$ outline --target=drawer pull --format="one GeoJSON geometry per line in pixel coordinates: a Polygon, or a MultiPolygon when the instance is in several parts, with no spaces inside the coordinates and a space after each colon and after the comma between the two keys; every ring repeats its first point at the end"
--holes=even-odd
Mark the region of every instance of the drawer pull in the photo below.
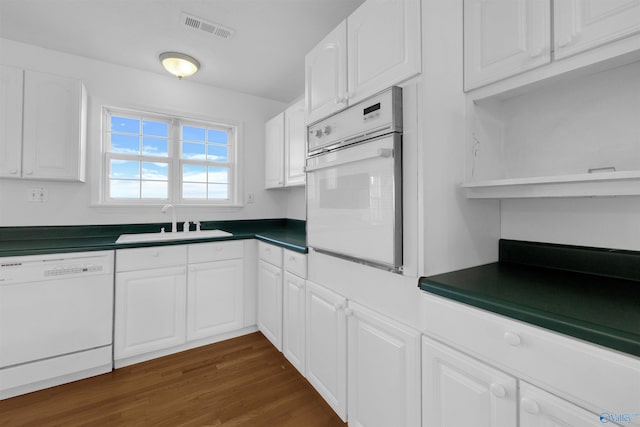
{"type": "Polygon", "coordinates": [[[511,346],[518,346],[521,344],[521,340],[520,336],[513,332],[509,331],[505,332],[503,337],[505,342],[511,346]]]}
{"type": "Polygon", "coordinates": [[[490,386],[490,390],[491,392],[495,397],[502,398],[506,396],[506,391],[505,387],[500,384],[494,383],[493,382],[490,386]]]}
{"type": "Polygon", "coordinates": [[[521,399],[521,405],[522,409],[528,413],[534,415],[538,414],[540,411],[540,409],[536,401],[532,399],[525,397],[521,399]]]}

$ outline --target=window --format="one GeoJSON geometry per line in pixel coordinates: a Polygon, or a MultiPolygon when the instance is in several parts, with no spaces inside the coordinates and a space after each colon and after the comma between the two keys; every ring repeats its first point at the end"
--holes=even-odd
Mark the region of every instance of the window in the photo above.
{"type": "Polygon", "coordinates": [[[126,203],[130,204],[162,202],[231,205],[236,204],[236,128],[232,126],[162,115],[104,108],[104,115],[104,203],[126,203]]]}

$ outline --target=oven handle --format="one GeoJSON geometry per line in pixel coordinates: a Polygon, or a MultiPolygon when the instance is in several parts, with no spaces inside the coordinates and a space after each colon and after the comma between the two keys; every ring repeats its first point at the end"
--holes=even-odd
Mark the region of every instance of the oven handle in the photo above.
{"type": "Polygon", "coordinates": [[[389,148],[378,148],[375,152],[365,156],[360,156],[356,158],[338,159],[324,163],[312,166],[306,166],[305,169],[306,172],[310,172],[331,167],[372,159],[380,157],[384,158],[388,158],[393,157],[393,149],[389,148]]]}

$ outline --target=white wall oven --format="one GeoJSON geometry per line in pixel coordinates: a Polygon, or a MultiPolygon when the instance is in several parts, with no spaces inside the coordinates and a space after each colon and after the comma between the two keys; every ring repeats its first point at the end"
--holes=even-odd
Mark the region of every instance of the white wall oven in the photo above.
{"type": "Polygon", "coordinates": [[[308,155],[306,163],[307,179],[307,244],[316,251],[397,272],[402,269],[402,90],[398,87],[392,87],[334,115],[308,126],[308,155]]]}

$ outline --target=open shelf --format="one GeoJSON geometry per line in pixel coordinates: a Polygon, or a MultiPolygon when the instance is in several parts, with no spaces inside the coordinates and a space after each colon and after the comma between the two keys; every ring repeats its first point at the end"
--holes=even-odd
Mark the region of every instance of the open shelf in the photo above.
{"type": "Polygon", "coordinates": [[[622,171],[620,172],[610,172],[539,177],[500,179],[471,182],[466,183],[462,185],[469,198],[531,198],[554,197],[584,197],[607,196],[621,196],[640,195],[640,171],[622,171]]]}
{"type": "Polygon", "coordinates": [[[486,88],[482,94],[491,96],[481,99],[470,94],[467,99],[466,179],[462,186],[469,198],[518,198],[640,196],[640,67],[640,61],[624,62],[614,62],[617,66],[591,73],[579,73],[570,78],[553,80],[525,91],[490,92],[486,88]]]}

